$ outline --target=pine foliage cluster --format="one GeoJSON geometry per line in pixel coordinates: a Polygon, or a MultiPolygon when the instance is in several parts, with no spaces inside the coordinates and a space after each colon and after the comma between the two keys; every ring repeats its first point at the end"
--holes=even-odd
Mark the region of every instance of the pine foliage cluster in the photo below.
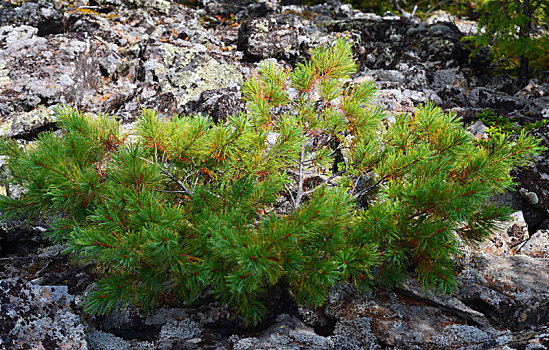
{"type": "Polygon", "coordinates": [[[349,84],[349,78],[356,70],[349,41],[340,38],[333,46],[313,49],[310,60],[289,72],[272,64],[263,66],[258,76],[249,80],[242,88],[249,113],[229,116],[224,123],[214,124],[210,118],[199,116],[174,116],[166,120],[157,117],[154,111],[144,110],[134,131],[122,134],[120,124],[110,116],[92,117],[69,108],[57,109],[60,132],[41,134],[37,141],[25,149],[9,138],[0,141],[0,154],[6,157],[12,179],[26,188],[19,198],[0,197],[0,209],[5,217],[48,217],[55,221],[49,235],[54,241],[66,243],[68,252],[97,264],[104,274],[87,298],[87,312],[105,314],[119,303],[132,303],[146,310],[161,302],[177,299],[190,303],[207,290],[236,309],[236,314],[254,324],[267,312],[261,300],[273,285],[283,282],[299,304],[322,306],[333,284],[344,281],[365,287],[375,282],[392,286],[413,270],[424,285],[447,293],[455,286],[454,259],[459,254],[461,241],[480,242],[508,215],[508,209],[487,205],[488,198],[513,186],[510,169],[528,164],[542,150],[538,141],[523,134],[513,140],[499,138],[479,145],[455,117],[428,103],[411,115],[397,115],[393,122],[372,102],[376,89],[373,83],[349,84]],[[291,209],[282,214],[272,207],[283,196],[289,200],[291,209]],[[322,179],[311,185],[310,177],[322,179]]]}
{"type": "Polygon", "coordinates": [[[520,88],[526,86],[529,80],[530,70],[530,65],[534,64],[543,67],[544,63],[549,55],[549,38],[546,33],[549,28],[549,3],[544,0],[480,0],[479,5],[480,18],[478,27],[482,29],[476,36],[467,37],[476,47],[475,52],[484,47],[490,47],[490,52],[493,57],[498,59],[504,68],[518,68],[518,84],[520,88]]]}

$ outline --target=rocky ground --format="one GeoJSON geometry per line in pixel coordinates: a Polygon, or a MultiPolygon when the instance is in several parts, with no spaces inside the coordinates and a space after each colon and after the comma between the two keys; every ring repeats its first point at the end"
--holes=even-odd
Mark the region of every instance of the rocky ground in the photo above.
{"type": "MultiPolygon", "coordinates": [[[[520,90],[509,77],[489,75],[486,54],[469,61],[469,50],[460,38],[475,32],[477,24],[439,13],[423,21],[390,15],[365,14],[336,2],[310,7],[290,5],[291,1],[234,1],[202,0],[183,3],[165,0],[43,0],[16,5],[0,0],[0,135],[28,142],[42,131],[56,129],[51,110],[63,102],[92,113],[110,113],[118,116],[129,129],[142,107],[156,108],[162,115],[195,112],[209,114],[217,121],[243,108],[239,85],[267,59],[289,67],[306,58],[309,48],[333,40],[338,34],[352,37],[359,70],[354,81],[374,80],[380,89],[376,102],[391,113],[412,111],[419,103],[430,100],[471,122],[479,111],[489,109],[523,123],[549,118],[549,73],[541,73],[520,90]]],[[[247,328],[232,318],[229,310],[206,296],[196,307],[184,309],[170,304],[144,317],[132,309],[118,310],[107,317],[89,317],[82,311],[81,296],[94,282],[93,264],[80,265],[61,254],[63,246],[53,246],[40,235],[48,226],[38,223],[0,222],[0,349],[388,349],[548,349],[549,343],[549,158],[545,153],[533,168],[519,170],[517,191],[497,199],[513,206],[517,211],[508,225],[481,247],[468,250],[461,263],[460,288],[453,296],[436,296],[420,288],[412,277],[398,290],[361,293],[346,285],[335,286],[323,309],[302,309],[293,305],[283,288],[273,290],[269,317],[256,328],[247,328]]],[[[534,131],[549,147],[549,126],[534,131]]],[[[2,188],[6,194],[15,194],[18,188],[8,185],[2,188]]]]}

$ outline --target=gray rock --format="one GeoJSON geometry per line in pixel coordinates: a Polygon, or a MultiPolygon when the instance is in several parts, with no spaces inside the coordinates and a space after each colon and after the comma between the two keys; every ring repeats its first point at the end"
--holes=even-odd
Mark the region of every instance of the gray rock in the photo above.
{"type": "Polygon", "coordinates": [[[447,62],[451,60],[457,63],[466,63],[468,59],[469,53],[461,39],[463,35],[455,24],[449,23],[438,23],[429,27],[424,35],[419,34],[419,37],[414,36],[415,40],[419,40],[419,44],[421,49],[418,53],[421,58],[427,61],[436,61],[447,62]]]}
{"type": "Polygon", "coordinates": [[[373,73],[373,76],[377,79],[375,80],[393,82],[404,83],[405,78],[404,74],[396,70],[378,70],[373,73]]]}
{"type": "Polygon", "coordinates": [[[235,87],[231,87],[231,88],[208,90],[201,93],[199,98],[195,101],[191,101],[184,106],[184,110],[186,114],[199,113],[205,116],[209,116],[216,122],[223,122],[228,117],[244,110],[239,88],[235,87]]]}
{"type": "Polygon", "coordinates": [[[480,139],[487,139],[488,137],[487,133],[486,132],[487,127],[480,121],[478,121],[471,125],[467,128],[468,131],[472,133],[475,138],[480,139]]]}
{"type": "MultiPolygon", "coordinates": [[[[546,151],[538,157],[532,166],[521,169],[516,176],[520,187],[523,188],[529,192],[535,193],[538,199],[537,207],[549,214],[549,151],[546,151]]],[[[532,135],[542,140],[542,144],[547,148],[549,145],[549,126],[545,125],[538,129],[531,132],[532,135]]]]}
{"type": "Polygon", "coordinates": [[[146,81],[158,81],[159,88],[164,93],[171,93],[175,96],[178,105],[183,105],[206,90],[220,89],[242,84],[242,75],[234,65],[227,63],[222,59],[216,58],[210,54],[170,44],[161,44],[157,46],[149,46],[145,55],[147,60],[144,64],[146,81]]]}
{"type": "Polygon", "coordinates": [[[255,349],[259,350],[276,349],[311,349],[325,350],[334,348],[334,343],[331,339],[317,335],[313,330],[295,317],[283,314],[277,318],[277,323],[273,325],[256,337],[239,339],[234,345],[233,350],[250,350],[255,349]]]}
{"type": "Polygon", "coordinates": [[[539,230],[533,234],[519,249],[520,253],[533,257],[545,258],[549,258],[549,230],[539,230]]]}
{"type": "Polygon", "coordinates": [[[434,72],[431,87],[432,88],[437,91],[443,88],[448,86],[453,87],[458,87],[468,89],[468,84],[467,80],[464,75],[459,68],[452,68],[446,69],[438,70],[434,72]]]}
{"type": "Polygon", "coordinates": [[[379,291],[375,293],[361,294],[348,285],[339,285],[332,289],[326,306],[325,313],[339,321],[334,334],[331,338],[338,348],[355,349],[374,349],[382,347],[405,349],[448,349],[448,337],[442,338],[442,334],[451,335],[452,347],[461,348],[481,348],[491,343],[492,339],[507,333],[494,330],[483,317],[481,313],[473,311],[461,303],[442,299],[432,299],[428,294],[422,293],[411,283],[405,292],[385,292],[379,291]]]}
{"type": "Polygon", "coordinates": [[[501,225],[501,227],[494,232],[490,239],[485,242],[480,244],[475,250],[481,254],[485,254],[495,256],[510,256],[514,255],[518,247],[529,238],[529,231],[522,212],[519,211],[512,214],[509,221],[501,225]]]}
{"type": "Polygon", "coordinates": [[[285,15],[270,18],[252,19],[244,22],[241,26],[238,33],[238,50],[243,51],[245,57],[250,60],[255,61],[268,58],[287,59],[295,59],[300,52],[298,37],[300,33],[299,29],[302,27],[299,16],[285,15]]]}
{"type": "Polygon", "coordinates": [[[53,105],[48,108],[41,106],[29,112],[13,113],[10,117],[0,119],[0,136],[10,137],[18,139],[30,139],[36,136],[39,132],[52,129],[56,120],[54,109],[59,106],[53,105]]]}
{"type": "Polygon", "coordinates": [[[372,333],[371,324],[373,320],[367,317],[363,317],[361,318],[344,320],[337,323],[334,331],[334,335],[330,337],[334,344],[334,349],[357,350],[367,349],[371,350],[376,349],[381,349],[381,346],[378,345],[376,336],[372,333]]]}
{"type": "MultiPolygon", "coordinates": [[[[29,111],[42,105],[49,106],[61,103],[68,103],[80,106],[85,106],[87,97],[96,93],[100,83],[101,77],[99,66],[96,59],[106,49],[104,44],[91,40],[81,40],[75,35],[53,36],[46,39],[37,36],[37,29],[29,26],[13,27],[0,27],[0,47],[5,47],[0,52],[0,59],[8,71],[9,84],[0,91],[0,103],[11,106],[12,111],[18,113],[29,111]]],[[[0,118],[5,119],[8,115],[2,114],[0,118]]]]}
{"type": "Polygon", "coordinates": [[[188,319],[186,319],[181,321],[175,320],[169,322],[164,325],[161,330],[160,335],[161,338],[165,338],[179,340],[187,340],[192,338],[200,334],[203,330],[201,326],[197,323],[188,319]]]}
{"type": "Polygon", "coordinates": [[[472,106],[476,107],[493,109],[498,111],[501,113],[510,113],[525,108],[527,102],[524,98],[512,96],[505,93],[482,87],[475,87],[471,92],[470,99],[472,106]]]}
{"type": "Polygon", "coordinates": [[[37,34],[40,36],[44,36],[52,34],[58,34],[63,32],[63,16],[62,12],[56,9],[54,3],[46,0],[39,0],[35,2],[30,1],[25,2],[20,6],[16,6],[12,8],[0,8],[0,26],[12,25],[15,26],[25,25],[34,27],[38,29],[37,34]]]}
{"type": "Polygon", "coordinates": [[[67,293],[67,286],[41,286],[30,283],[18,278],[0,280],[0,347],[14,349],[30,348],[35,349],[88,349],[87,343],[85,339],[84,328],[78,316],[74,314],[72,306],[74,297],[67,293]]]}
{"type": "Polygon", "coordinates": [[[128,342],[121,338],[117,337],[112,334],[100,331],[95,330],[87,335],[86,339],[90,350],[130,350],[131,346],[128,342]]]}
{"type": "Polygon", "coordinates": [[[506,93],[511,95],[515,93],[517,89],[515,82],[515,80],[510,77],[506,75],[499,75],[494,77],[493,77],[489,84],[488,83],[486,87],[494,90],[506,93]]]}
{"type": "Polygon", "coordinates": [[[136,308],[128,307],[124,309],[116,309],[104,318],[98,321],[101,328],[107,331],[123,328],[132,328],[161,327],[170,322],[187,318],[187,314],[185,310],[180,308],[163,308],[155,310],[146,316],[140,315],[136,308]]]}
{"type": "Polygon", "coordinates": [[[501,327],[508,327],[513,330],[517,330],[544,325],[549,321],[549,259],[539,259],[523,256],[500,257],[476,255],[462,272],[460,278],[461,282],[460,289],[456,297],[464,303],[473,307],[477,307],[495,324],[501,327]]]}

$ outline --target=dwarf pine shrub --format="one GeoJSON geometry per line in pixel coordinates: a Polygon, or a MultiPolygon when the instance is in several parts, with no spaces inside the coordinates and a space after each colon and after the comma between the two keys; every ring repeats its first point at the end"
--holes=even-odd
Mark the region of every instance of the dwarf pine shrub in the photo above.
{"type": "Polygon", "coordinates": [[[356,71],[349,42],[340,38],[333,46],[313,49],[310,61],[299,65],[291,72],[268,64],[242,87],[249,113],[231,116],[218,125],[203,116],[174,116],[164,121],[151,110],[144,110],[134,131],[124,135],[118,122],[110,116],[91,117],[67,107],[56,110],[60,132],[42,134],[30,147],[22,148],[13,140],[5,139],[0,142],[0,154],[5,155],[12,179],[27,188],[18,199],[0,197],[0,209],[5,217],[55,217],[49,237],[68,246],[67,251],[84,260],[94,262],[104,272],[95,290],[86,296],[87,312],[106,314],[118,303],[132,303],[146,310],[163,301],[178,299],[189,302],[208,289],[250,323],[257,323],[266,311],[260,300],[271,286],[283,280],[298,303],[317,306],[323,304],[330,288],[340,280],[366,286],[374,281],[396,284],[411,270],[424,285],[446,292],[454,288],[454,259],[459,253],[459,240],[476,242],[489,235],[496,225],[507,217],[508,210],[487,204],[488,197],[512,187],[511,168],[528,164],[542,150],[538,141],[523,134],[511,143],[500,137],[480,146],[462,127],[458,119],[427,103],[412,115],[400,114],[390,123],[382,110],[370,104],[377,88],[372,83],[350,84],[347,79],[356,71]],[[282,197],[288,198],[290,210],[282,214],[274,209],[274,203],[282,197]]]}

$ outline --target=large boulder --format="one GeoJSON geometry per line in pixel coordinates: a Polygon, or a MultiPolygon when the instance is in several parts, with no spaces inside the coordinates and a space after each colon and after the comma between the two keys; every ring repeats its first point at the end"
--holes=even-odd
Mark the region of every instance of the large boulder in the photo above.
{"type": "Polygon", "coordinates": [[[198,99],[188,102],[184,109],[187,114],[199,113],[205,116],[209,116],[216,122],[223,122],[226,118],[239,112],[243,111],[243,104],[241,100],[241,93],[237,87],[231,87],[231,88],[207,90],[201,93],[198,99]]]}
{"type": "Polygon", "coordinates": [[[466,44],[461,41],[463,35],[459,29],[455,24],[447,22],[448,23],[437,23],[426,28],[425,31],[412,32],[408,40],[412,40],[409,45],[415,45],[419,43],[418,51],[419,57],[426,61],[439,61],[448,63],[452,60],[456,64],[467,64],[470,51],[466,49],[466,44]]]}
{"type": "Polygon", "coordinates": [[[358,293],[353,287],[340,285],[331,291],[325,310],[326,314],[337,321],[332,339],[337,342],[337,349],[368,349],[385,348],[428,349],[467,348],[481,348],[504,343],[509,332],[496,330],[484,322],[480,313],[471,310],[457,301],[433,299],[421,292],[421,288],[409,287],[407,291],[393,292],[379,292],[367,294],[358,293]]]}
{"type": "Polygon", "coordinates": [[[530,256],[534,257],[545,258],[549,258],[549,230],[537,230],[520,248],[520,253],[530,256]]]}

